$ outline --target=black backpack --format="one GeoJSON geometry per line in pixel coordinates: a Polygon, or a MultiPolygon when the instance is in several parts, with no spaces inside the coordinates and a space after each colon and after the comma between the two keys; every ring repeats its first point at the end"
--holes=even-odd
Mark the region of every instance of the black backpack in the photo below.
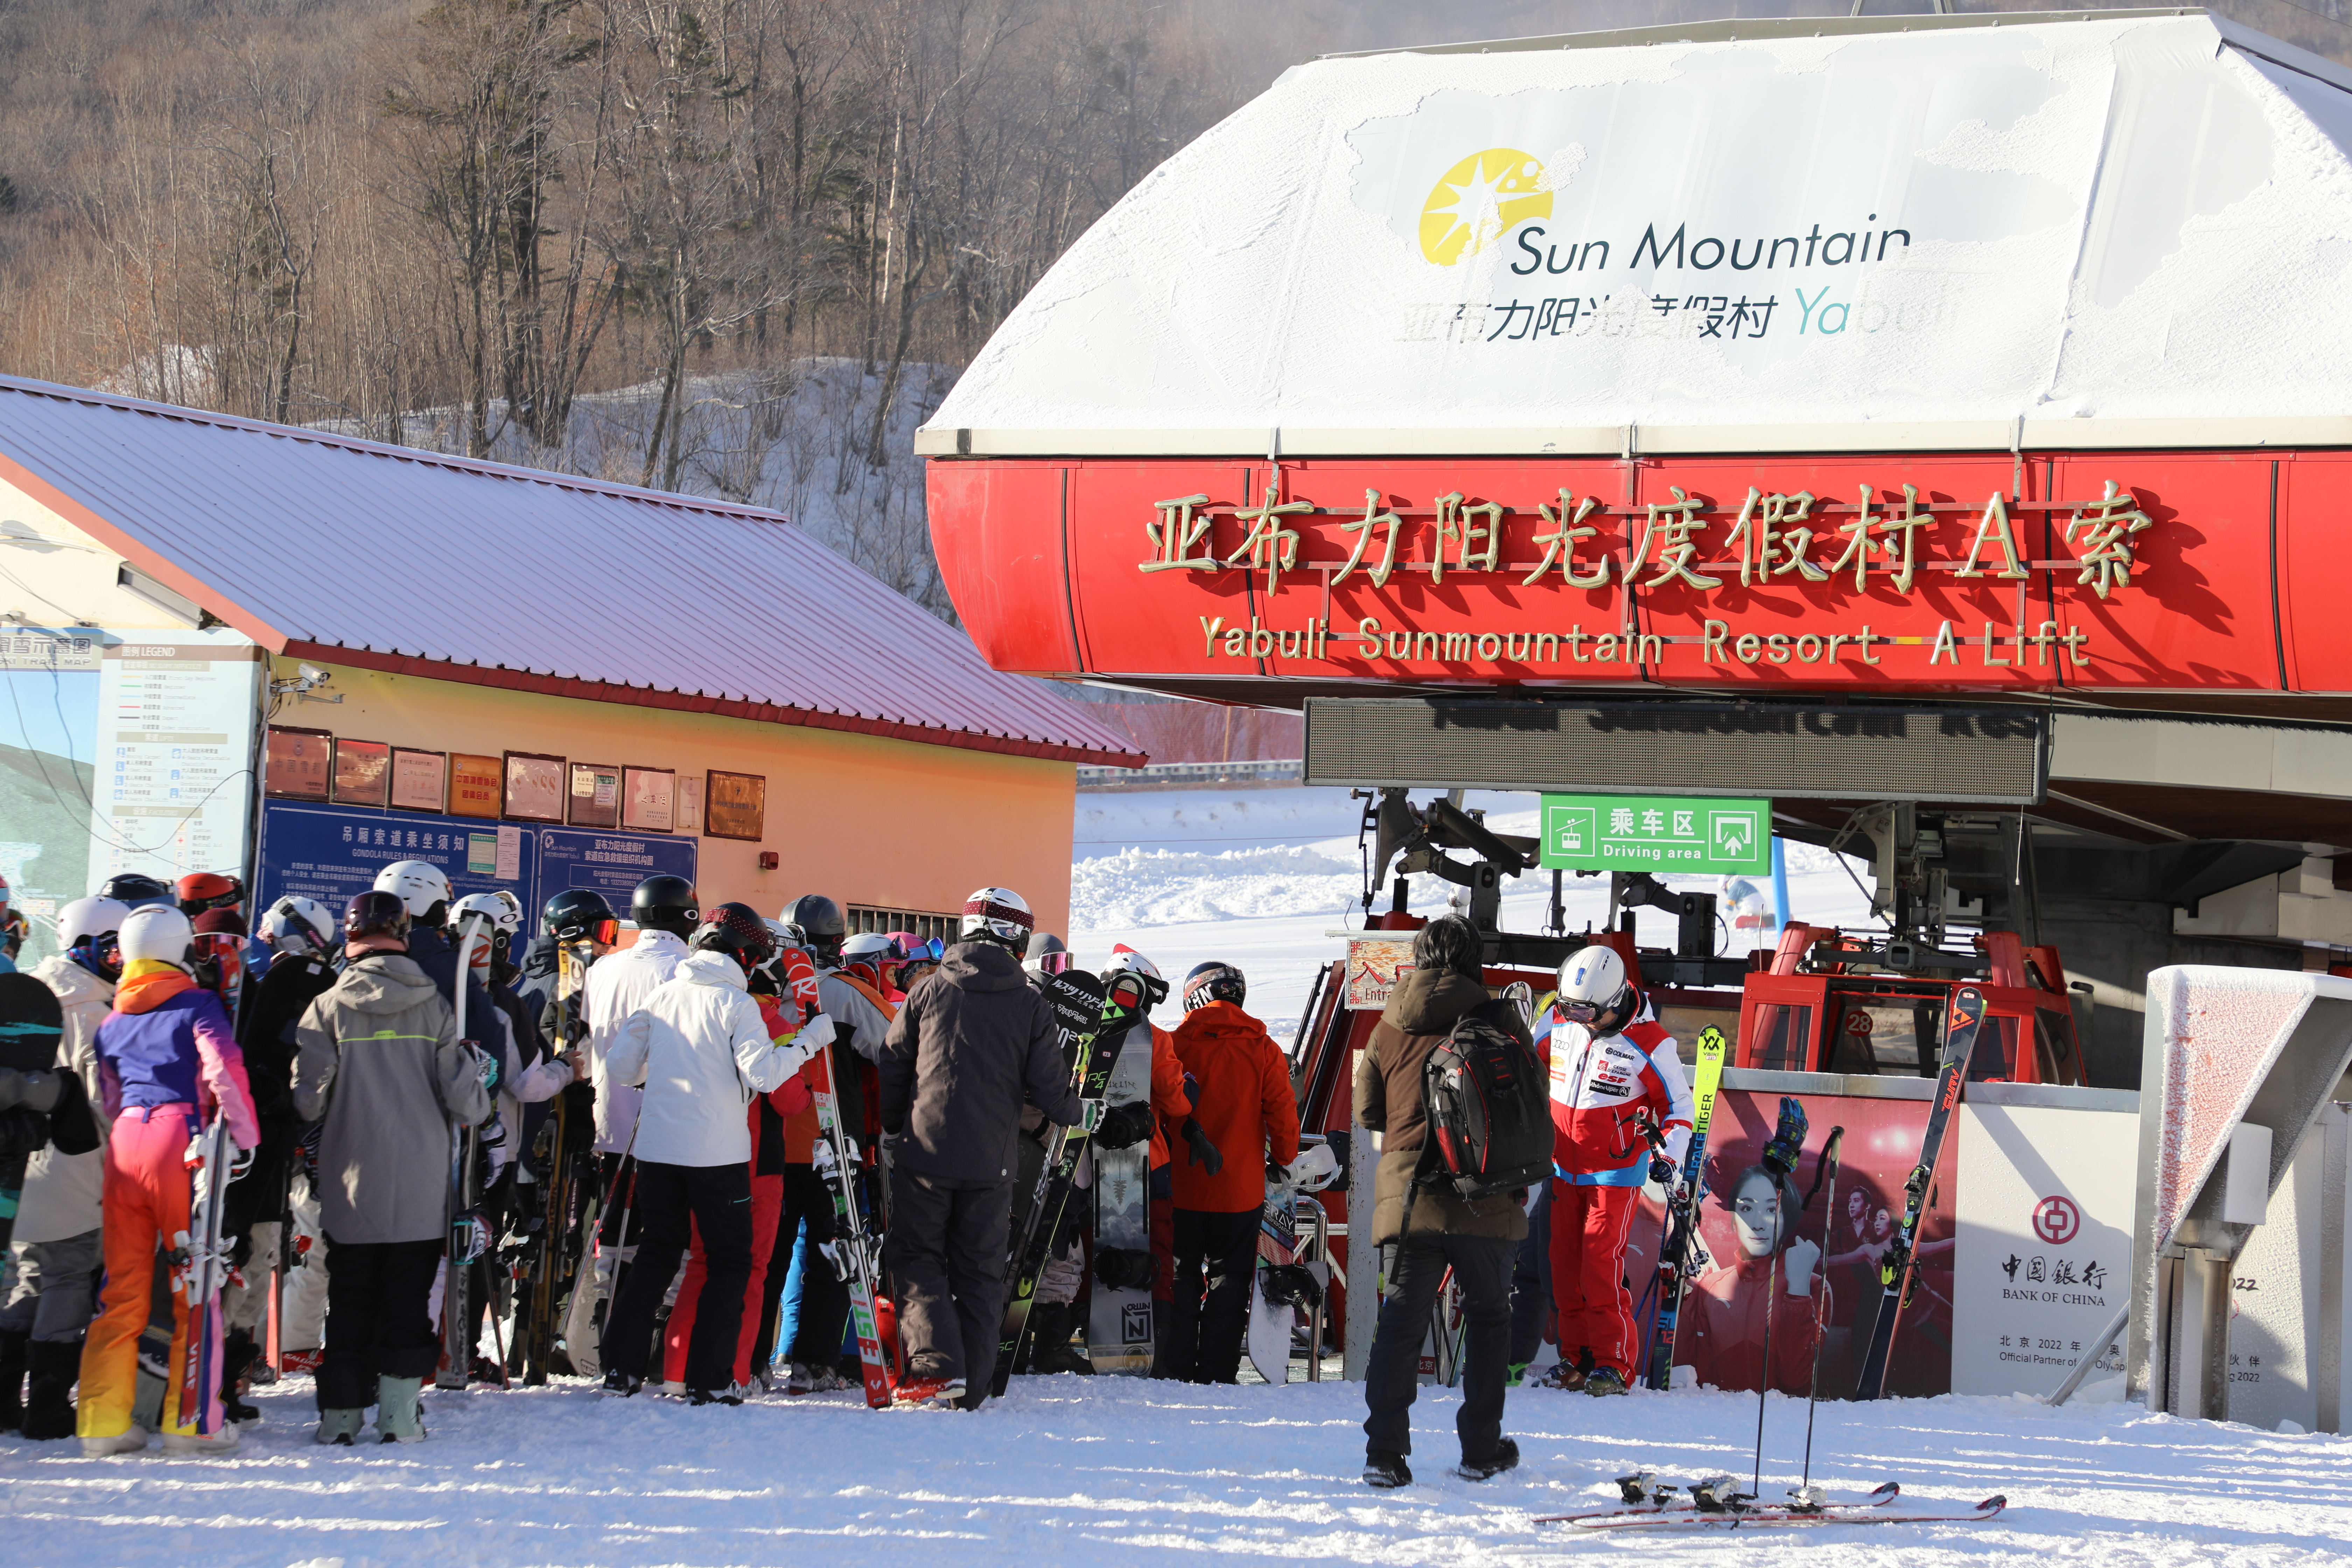
{"type": "Polygon", "coordinates": [[[1475,1199],[1530,1187],[1552,1175],[1554,1142],[1548,1081],[1541,1063],[1530,1046],[1486,1016],[1484,1006],[1464,1016],[1427,1058],[1423,1072],[1423,1107],[1427,1124],[1422,1169],[1428,1184],[1449,1187],[1464,1199],[1475,1199]]]}

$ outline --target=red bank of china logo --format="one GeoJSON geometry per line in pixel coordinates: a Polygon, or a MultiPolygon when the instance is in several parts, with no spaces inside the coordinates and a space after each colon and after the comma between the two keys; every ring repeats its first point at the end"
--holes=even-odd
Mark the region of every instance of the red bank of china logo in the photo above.
{"type": "MultiPolygon", "coordinates": [[[[1278,468],[1261,501],[1251,506],[1199,493],[1153,502],[1141,574],[1264,574],[1266,615],[1244,626],[1202,616],[1205,658],[1425,660],[1477,665],[1655,663],[1669,643],[1697,644],[1705,664],[1881,664],[1884,647],[1926,646],[1928,664],[1992,668],[2090,664],[2089,633],[2050,619],[1968,626],[1945,618],[1934,635],[1890,636],[1863,621],[1843,630],[1735,633],[1729,622],[1707,616],[1696,634],[1643,634],[1633,625],[1633,595],[1706,603],[1736,575],[1741,589],[1811,589],[1809,599],[1889,591],[1906,601],[1927,586],[2022,584],[2035,577],[2108,601],[2132,585],[2146,532],[2157,525],[2138,492],[2110,479],[2095,500],[2032,501],[1997,491],[1980,505],[1858,482],[1850,499],[1749,488],[1735,506],[1670,485],[1668,500],[1617,506],[1566,489],[1531,506],[1448,491],[1420,507],[1372,487],[1344,507],[1283,494],[1278,468]],[[1363,615],[1351,633],[1313,616],[1295,630],[1267,625],[1286,578],[1317,578],[1322,595],[1358,581],[1381,591],[1398,573],[1426,574],[1429,583],[1610,595],[1618,624],[1427,632],[1363,615]],[[2045,517],[2069,553],[2037,560],[2028,548],[2033,513],[2045,517]]],[[[1544,613],[1544,600],[1511,594],[1513,603],[1544,613]]]]}
{"type": "Polygon", "coordinates": [[[2032,1225],[2034,1234],[2046,1244],[2053,1246],[2062,1245],[2071,1240],[2080,1229],[2081,1215],[2076,1204],[2063,1195],[2054,1194],[2042,1199],[2032,1212],[2032,1225]]]}

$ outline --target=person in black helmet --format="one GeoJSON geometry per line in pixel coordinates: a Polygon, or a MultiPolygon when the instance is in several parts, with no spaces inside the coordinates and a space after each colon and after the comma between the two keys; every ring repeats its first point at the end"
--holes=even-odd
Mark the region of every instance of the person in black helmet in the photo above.
{"type": "Polygon", "coordinates": [[[606,1062],[621,1027],[658,987],[669,981],[688,953],[688,940],[702,922],[695,887],[683,878],[658,874],[642,880],[632,894],[630,916],[637,929],[635,942],[597,961],[589,970],[583,995],[589,1074],[595,1089],[595,1148],[601,1168],[604,1205],[595,1269],[583,1275],[565,1326],[567,1352],[582,1375],[597,1375],[602,1351],[593,1314],[611,1291],[614,1272],[636,1240],[635,1209],[627,1201],[625,1162],[641,1096],[637,1089],[611,1078],[606,1062]],[[632,1234],[624,1237],[620,1230],[625,1211],[631,1215],[632,1234]]]}
{"type": "MultiPolygon", "coordinates": [[[[606,900],[593,889],[562,890],[548,900],[542,910],[538,932],[521,958],[521,978],[515,989],[539,1024],[542,1034],[551,1038],[558,1033],[551,1013],[559,968],[559,949],[565,944],[586,942],[596,958],[610,951],[617,936],[618,920],[606,900]]],[[[565,1038],[574,1037],[577,1030],[566,1030],[565,1038]]]]}

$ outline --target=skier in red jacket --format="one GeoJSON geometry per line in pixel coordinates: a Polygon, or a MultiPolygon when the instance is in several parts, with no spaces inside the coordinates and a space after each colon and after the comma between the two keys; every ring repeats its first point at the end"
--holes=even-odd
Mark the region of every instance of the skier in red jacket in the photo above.
{"type": "Polygon", "coordinates": [[[1175,1279],[1168,1334],[1160,1342],[1155,1376],[1204,1383],[1235,1383],[1265,1196],[1266,1164],[1287,1165],[1299,1156],[1299,1121],[1286,1058],[1261,1023],[1242,1010],[1247,983],[1239,969],[1213,961],[1198,965],[1186,978],[1181,998],[1187,1014],[1174,1038],[1175,1052],[1198,1089],[1194,1115],[1182,1125],[1189,1153],[1173,1163],[1175,1279]]]}
{"type": "Polygon", "coordinates": [[[1674,1038],[1645,1012],[1622,956],[1607,945],[1593,943],[1570,955],[1560,967],[1550,1047],[1549,1073],[1555,1134],[1555,1177],[1550,1230],[1553,1288],[1561,1363],[1556,1384],[1597,1394],[1625,1393],[1634,1373],[1640,1338],[1622,1271],[1628,1233],[1653,1157],[1644,1128],[1661,1134],[1665,1159],[1678,1163],[1691,1136],[1693,1100],[1674,1038]]]}

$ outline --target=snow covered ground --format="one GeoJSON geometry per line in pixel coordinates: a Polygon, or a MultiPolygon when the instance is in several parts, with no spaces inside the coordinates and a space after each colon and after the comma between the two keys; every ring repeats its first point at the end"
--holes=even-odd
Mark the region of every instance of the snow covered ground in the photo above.
{"type": "MultiPolygon", "coordinates": [[[[1251,979],[1250,1005],[1286,1044],[1319,967],[1343,952],[1330,931],[1363,925],[1357,829],[1362,806],[1343,789],[1296,788],[1079,794],[1076,809],[1070,944],[1082,966],[1097,968],[1121,942],[1147,954],[1172,982],[1199,962],[1214,958],[1236,963],[1251,979]]],[[[1793,914],[1817,923],[1864,925],[1867,898],[1837,858],[1810,847],[1791,845],[1788,868],[1793,914]]],[[[1508,930],[1535,932],[1546,923],[1550,874],[1531,871],[1504,884],[1504,926],[1508,930]]],[[[1486,824],[1499,833],[1535,835],[1537,801],[1529,795],[1472,792],[1464,805],[1487,810],[1486,824]]],[[[1583,931],[1604,919],[1608,879],[1570,876],[1563,885],[1568,930],[1583,931]]],[[[1412,880],[1409,908],[1424,915],[1442,911],[1452,885],[1425,874],[1412,880]]],[[[1673,918],[1646,909],[1638,912],[1643,943],[1670,948],[1675,937],[1673,918]]],[[[1717,890],[1720,878],[1668,876],[1668,885],[1717,890]]],[[[1164,1025],[1179,1013],[1172,1001],[1158,1015],[1164,1025]]]]}
{"type": "MultiPolygon", "coordinates": [[[[1643,1467],[1673,1478],[1748,1470],[1757,1408],[1751,1396],[1697,1392],[1602,1401],[1537,1389],[1511,1394],[1506,1420],[1526,1454],[1521,1470],[1484,1485],[1451,1478],[1453,1394],[1427,1389],[1416,1411],[1416,1486],[1379,1495],[1360,1485],[1361,1390],[1349,1384],[1199,1389],[1115,1377],[1017,1379],[1010,1397],[976,1414],[869,1411],[851,1394],[695,1410],[667,1400],[606,1400],[583,1384],[427,1396],[431,1440],[421,1447],[323,1450],[309,1444],[310,1382],[260,1394],[265,1421],[231,1458],[196,1461],[143,1455],[86,1462],[68,1445],[0,1438],[1,1557],[19,1564],[559,1564],[951,1563],[958,1568],[1271,1560],[1473,1568],[1587,1558],[1717,1564],[1807,1561],[1817,1568],[2039,1559],[2095,1564],[2295,1563],[2352,1556],[2352,1440],[2155,1417],[2116,1404],[2050,1410],[2022,1400],[1960,1397],[1821,1407],[1814,1478],[1843,1492],[1899,1479],[1898,1510],[1944,1511],[1999,1491],[2011,1507],[1990,1523],[1591,1536],[1534,1517],[1606,1504],[1612,1477],[1643,1467]]],[[[1767,1496],[1795,1482],[1805,1407],[1775,1396],[1768,1427],[1767,1496]]]]}

